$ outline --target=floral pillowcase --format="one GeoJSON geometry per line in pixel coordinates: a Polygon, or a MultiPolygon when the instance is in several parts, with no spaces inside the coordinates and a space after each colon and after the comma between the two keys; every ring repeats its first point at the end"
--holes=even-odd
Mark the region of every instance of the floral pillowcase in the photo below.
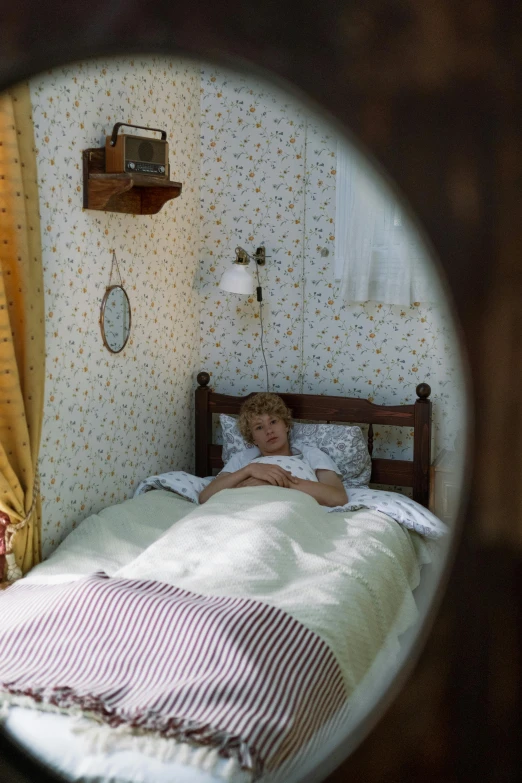
{"type": "MultiPolygon", "coordinates": [[[[344,483],[351,487],[367,486],[369,482],[371,473],[371,460],[362,430],[357,426],[351,426],[335,424],[312,424],[294,423],[290,436],[290,443],[298,449],[300,444],[319,448],[331,457],[338,467],[344,483]]],[[[222,457],[224,465],[235,454],[250,447],[244,440],[239,431],[236,418],[222,413],[220,418],[223,440],[223,448],[222,457]]]]}

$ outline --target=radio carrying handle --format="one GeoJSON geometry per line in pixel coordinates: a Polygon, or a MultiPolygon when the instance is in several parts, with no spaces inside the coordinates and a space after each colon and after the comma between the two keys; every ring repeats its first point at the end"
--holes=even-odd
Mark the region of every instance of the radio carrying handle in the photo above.
{"type": "Polygon", "coordinates": [[[147,130],[149,131],[161,133],[161,140],[166,141],[167,137],[167,132],[164,130],[150,128],[142,126],[133,125],[128,123],[119,122],[114,125],[111,137],[110,145],[115,147],[119,128],[122,126],[131,127],[138,129],[147,130]]]}

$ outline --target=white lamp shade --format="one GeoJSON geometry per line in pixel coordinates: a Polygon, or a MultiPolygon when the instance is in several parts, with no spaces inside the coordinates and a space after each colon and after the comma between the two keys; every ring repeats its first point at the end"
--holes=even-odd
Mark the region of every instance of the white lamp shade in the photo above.
{"type": "Polygon", "coordinates": [[[233,264],[231,268],[226,270],[223,275],[220,282],[220,288],[225,291],[240,294],[252,294],[255,288],[253,276],[248,272],[243,265],[233,264]]]}

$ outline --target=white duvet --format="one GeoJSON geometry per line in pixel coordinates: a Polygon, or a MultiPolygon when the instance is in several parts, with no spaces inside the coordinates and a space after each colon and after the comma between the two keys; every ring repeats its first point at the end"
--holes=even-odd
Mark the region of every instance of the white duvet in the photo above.
{"type": "Polygon", "coordinates": [[[115,573],[119,577],[155,579],[201,594],[250,597],[281,608],[316,633],[330,646],[342,670],[348,692],[353,690],[383,645],[398,647],[397,637],[418,616],[412,592],[419,582],[420,563],[430,558],[420,536],[406,530],[385,515],[370,509],[333,515],[309,496],[296,490],[265,486],[220,491],[203,505],[196,507],[135,559],[115,573]]]}

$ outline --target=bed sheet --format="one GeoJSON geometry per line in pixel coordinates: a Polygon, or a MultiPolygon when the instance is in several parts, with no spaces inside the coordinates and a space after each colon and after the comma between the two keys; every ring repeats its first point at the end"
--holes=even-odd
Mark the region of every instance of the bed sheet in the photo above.
{"type": "Polygon", "coordinates": [[[223,760],[222,768],[212,771],[175,761],[165,761],[131,749],[105,753],[89,752],[81,736],[74,733],[71,718],[65,715],[49,713],[18,707],[12,707],[4,726],[10,735],[33,755],[74,783],[221,783],[224,779],[234,783],[247,783],[249,776],[236,770],[234,777],[226,773],[227,760],[223,760]]]}

